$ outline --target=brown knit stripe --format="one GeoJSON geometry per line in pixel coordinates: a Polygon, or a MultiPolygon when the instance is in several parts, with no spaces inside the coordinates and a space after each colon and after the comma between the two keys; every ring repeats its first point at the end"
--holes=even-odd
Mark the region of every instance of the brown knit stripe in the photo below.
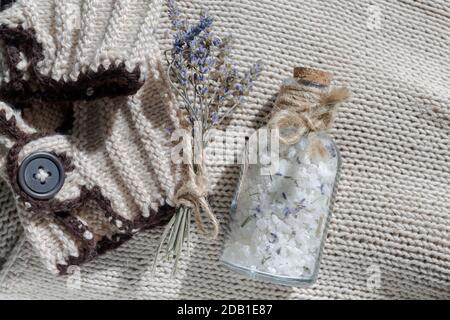
{"type": "Polygon", "coordinates": [[[6,9],[13,4],[16,0],[0,0],[0,11],[2,11],[6,9]]]}
{"type": "MultiPolygon", "coordinates": [[[[79,245],[78,247],[79,253],[77,258],[80,263],[85,261],[89,261],[97,256],[96,243],[94,236],[94,232],[90,230],[88,226],[84,224],[77,218],[73,216],[68,212],[60,212],[55,214],[55,220],[66,229],[68,233],[74,237],[79,245]],[[90,232],[92,235],[92,239],[85,239],[85,232],[90,232]]],[[[61,274],[65,274],[67,272],[66,268],[63,272],[62,265],[57,267],[61,274]]],[[[69,260],[73,263],[75,257],[70,257],[69,260]]]]}
{"type": "MultiPolygon", "coordinates": [[[[58,264],[57,267],[60,275],[66,275],[70,266],[77,266],[90,261],[99,255],[101,255],[109,251],[117,248],[127,241],[131,239],[133,235],[132,233],[117,233],[110,238],[105,236],[96,243],[95,247],[94,249],[90,243],[82,245],[82,249],[78,257],[69,256],[67,265],[62,264],[58,264]]],[[[175,212],[175,208],[165,205],[159,208],[158,212],[151,212],[150,218],[145,218],[141,215],[135,220],[134,220],[132,224],[135,230],[143,230],[161,226],[167,223],[175,212]]],[[[85,243],[86,241],[79,230],[70,226],[70,228],[76,232],[76,238],[85,243]]]]}
{"type": "Polygon", "coordinates": [[[9,119],[7,119],[6,112],[5,110],[0,110],[0,133],[4,135],[13,140],[18,141],[25,140],[27,136],[27,134],[20,129],[17,125],[15,117],[13,116],[9,119]]]}
{"type": "MultiPolygon", "coordinates": [[[[82,234],[88,229],[78,228],[77,219],[73,217],[71,217],[69,213],[64,213],[64,218],[58,219],[61,224],[66,227],[71,234],[81,243],[80,252],[78,257],[70,256],[67,261],[68,264],[58,264],[57,267],[60,275],[66,275],[70,266],[77,266],[90,261],[96,257],[105,253],[110,250],[116,249],[121,245],[132,238],[133,234],[131,233],[116,233],[110,238],[105,236],[97,242],[85,239],[82,234]]],[[[152,212],[149,218],[144,218],[141,214],[132,224],[134,230],[142,230],[152,228],[166,224],[175,212],[175,208],[165,205],[159,208],[158,212],[152,212]]]]}
{"type": "Polygon", "coordinates": [[[104,97],[115,97],[135,94],[144,83],[140,81],[141,73],[138,65],[130,73],[123,62],[118,65],[112,64],[107,68],[100,64],[96,72],[91,69],[79,75],[76,81],[71,80],[67,81],[61,80],[57,81],[48,76],[42,75],[36,68],[38,62],[44,59],[42,44],[37,41],[34,28],[25,29],[21,26],[11,28],[5,25],[0,25],[0,38],[5,46],[5,60],[10,72],[10,81],[0,86],[0,99],[10,102],[18,102],[39,100],[44,101],[63,101],[92,100],[104,97]],[[16,67],[20,60],[20,52],[22,52],[28,60],[30,66],[28,70],[30,76],[30,80],[23,80],[24,72],[16,67]]]}

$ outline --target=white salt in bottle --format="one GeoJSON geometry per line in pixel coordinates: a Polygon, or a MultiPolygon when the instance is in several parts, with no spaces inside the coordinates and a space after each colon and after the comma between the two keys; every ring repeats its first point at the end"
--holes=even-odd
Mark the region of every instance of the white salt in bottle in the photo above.
{"type": "Polygon", "coordinates": [[[229,268],[254,278],[291,286],[305,286],[313,283],[317,277],[321,253],[325,239],[331,204],[340,164],[340,156],[334,141],[325,131],[332,126],[336,105],[348,97],[348,91],[344,89],[330,89],[331,73],[307,68],[295,68],[294,77],[286,80],[281,87],[268,128],[279,128],[279,158],[271,161],[269,167],[267,161],[262,161],[265,156],[260,149],[258,160],[252,165],[247,147],[247,163],[243,166],[239,186],[232,204],[232,216],[221,261],[229,268]]]}

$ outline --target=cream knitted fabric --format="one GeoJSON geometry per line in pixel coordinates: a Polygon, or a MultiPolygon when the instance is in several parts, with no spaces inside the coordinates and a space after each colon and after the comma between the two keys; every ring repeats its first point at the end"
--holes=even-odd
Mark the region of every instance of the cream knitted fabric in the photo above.
{"type": "Polygon", "coordinates": [[[14,245],[15,245],[21,234],[22,230],[20,223],[19,218],[15,209],[13,196],[8,190],[6,183],[2,181],[0,184],[0,204],[2,212],[0,216],[0,266],[5,262],[7,257],[10,253],[14,245]]]}
{"type": "MultiPolygon", "coordinates": [[[[264,124],[282,80],[290,75],[293,66],[304,65],[334,72],[337,85],[345,85],[353,91],[353,99],[341,108],[333,133],[341,152],[343,164],[327,241],[317,284],[308,289],[283,287],[250,280],[223,268],[219,261],[223,238],[213,241],[194,236],[192,240],[191,257],[182,259],[176,280],[169,279],[170,264],[163,265],[155,277],[151,276],[150,267],[161,232],[158,228],[139,235],[116,250],[83,267],[76,276],[56,278],[44,269],[27,242],[14,249],[0,275],[1,291],[8,298],[149,298],[170,299],[174,298],[289,299],[314,298],[450,298],[450,167],[450,109],[449,81],[450,77],[448,11],[448,1],[343,1],[196,0],[180,2],[193,20],[200,8],[208,8],[211,14],[217,17],[215,24],[219,32],[235,34],[235,54],[244,69],[259,58],[265,61],[266,68],[247,107],[236,113],[231,128],[256,128],[264,124]]],[[[228,222],[228,212],[240,168],[217,162],[209,166],[211,182],[211,203],[222,224],[228,222]]],[[[164,34],[171,26],[165,17],[159,28],[162,49],[168,48],[171,40],[164,34]]]]}
{"type": "MultiPolygon", "coordinates": [[[[116,247],[139,231],[165,222],[173,212],[173,200],[178,174],[177,166],[171,163],[171,146],[170,133],[178,124],[170,93],[160,63],[158,44],[155,40],[154,32],[161,4],[156,1],[130,1],[126,3],[118,1],[114,10],[121,10],[121,16],[114,18],[114,30],[105,35],[104,48],[98,51],[102,58],[104,52],[109,52],[109,57],[120,52],[128,39],[137,36],[128,49],[131,56],[124,57],[131,65],[140,63],[140,70],[145,70],[148,75],[145,83],[135,95],[127,97],[105,98],[87,102],[75,102],[74,107],[74,121],[71,135],[38,133],[37,128],[48,129],[60,122],[57,116],[46,123],[36,115],[36,110],[31,111],[32,118],[25,122],[22,113],[12,108],[7,103],[0,102],[0,137],[4,149],[1,156],[3,178],[8,181],[17,198],[17,209],[27,236],[50,271],[63,274],[68,273],[70,267],[90,260],[108,249],[116,247]],[[63,164],[65,171],[65,181],[60,191],[50,199],[40,200],[27,193],[18,182],[19,168],[26,158],[37,152],[46,152],[55,155],[63,164]],[[139,18],[134,17],[139,12],[139,18]]],[[[38,106],[40,112],[49,113],[42,104],[38,106]]]]}

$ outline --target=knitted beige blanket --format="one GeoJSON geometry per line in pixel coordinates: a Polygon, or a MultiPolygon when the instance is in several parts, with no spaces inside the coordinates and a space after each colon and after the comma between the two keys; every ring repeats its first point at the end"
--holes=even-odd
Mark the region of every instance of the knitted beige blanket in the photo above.
{"type": "MultiPolygon", "coordinates": [[[[234,55],[244,69],[259,58],[265,63],[265,71],[256,86],[248,105],[234,115],[229,128],[255,129],[263,125],[282,80],[288,76],[294,66],[307,66],[327,70],[335,74],[336,84],[351,87],[353,98],[341,108],[332,134],[341,152],[343,165],[318,281],[313,287],[306,289],[285,287],[250,280],[225,269],[219,262],[224,236],[223,230],[215,242],[193,235],[191,255],[182,259],[176,279],[170,278],[171,263],[163,264],[152,277],[151,266],[162,230],[157,229],[141,233],[118,249],[110,252],[83,266],[71,276],[54,276],[47,271],[27,242],[20,237],[20,229],[14,209],[14,200],[2,182],[0,194],[0,298],[169,299],[183,298],[204,299],[309,299],[450,298],[450,6],[448,1],[377,0],[373,1],[226,0],[190,0],[180,2],[180,7],[194,20],[201,8],[206,8],[217,18],[215,23],[218,33],[234,35],[234,55]]],[[[240,167],[218,163],[209,164],[211,183],[211,205],[223,226],[229,219],[229,209],[240,167]]],[[[168,49],[171,43],[166,8],[164,8],[158,36],[162,49],[168,49]]]]}

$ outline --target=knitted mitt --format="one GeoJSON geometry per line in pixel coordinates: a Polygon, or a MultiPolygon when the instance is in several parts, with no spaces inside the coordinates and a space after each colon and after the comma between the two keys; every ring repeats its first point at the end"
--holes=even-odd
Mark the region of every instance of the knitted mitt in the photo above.
{"type": "Polygon", "coordinates": [[[175,211],[172,206],[175,191],[179,181],[179,167],[172,163],[170,133],[178,124],[167,82],[159,61],[159,49],[152,35],[155,19],[151,18],[157,11],[156,6],[150,11],[143,9],[149,5],[147,1],[128,1],[116,1],[127,6],[131,2],[135,7],[126,8],[136,13],[146,11],[149,16],[143,19],[142,30],[133,50],[136,56],[145,57],[145,62],[141,62],[140,70],[146,70],[146,81],[134,95],[83,101],[73,103],[74,117],[73,128],[70,135],[43,132],[24,120],[23,114],[4,102],[0,102],[0,173],[10,186],[17,199],[17,210],[29,240],[42,258],[48,269],[55,273],[64,274],[69,272],[70,267],[90,260],[107,250],[118,246],[138,231],[165,223],[175,211]]]}
{"type": "Polygon", "coordinates": [[[12,102],[28,100],[75,100],[84,99],[88,100],[108,96],[121,96],[135,93],[142,86],[147,74],[144,61],[154,53],[145,41],[152,43],[152,31],[158,20],[160,0],[41,0],[17,0],[13,5],[0,13],[0,99],[12,102]]]}

